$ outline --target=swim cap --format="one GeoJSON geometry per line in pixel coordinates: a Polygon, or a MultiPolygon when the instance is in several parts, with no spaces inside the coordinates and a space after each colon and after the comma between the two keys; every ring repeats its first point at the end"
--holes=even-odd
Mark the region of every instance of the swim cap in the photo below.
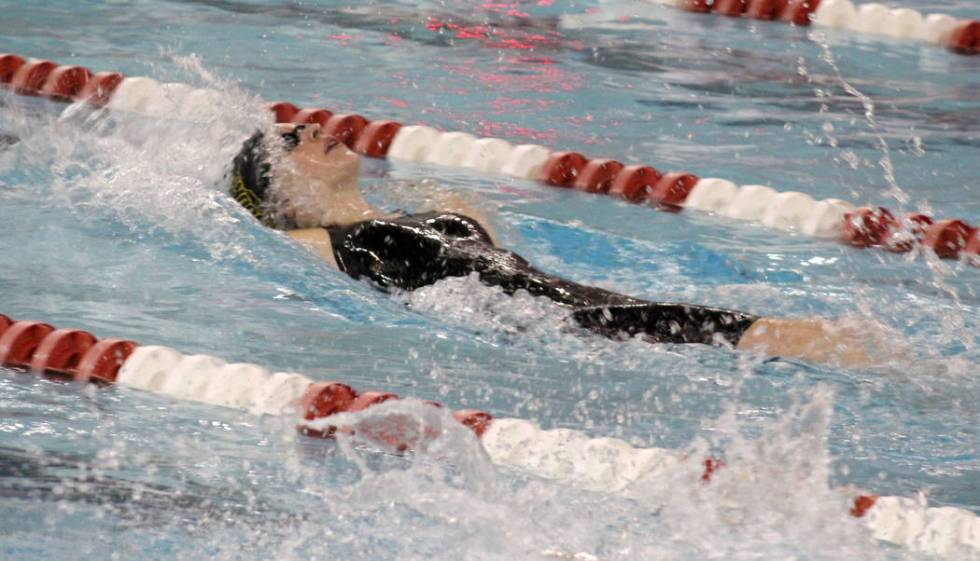
{"type": "MultiPolygon", "coordinates": [[[[271,153],[263,131],[256,131],[243,145],[233,161],[229,194],[257,219],[268,225],[272,225],[274,217],[267,215],[268,192],[271,181],[271,153]]],[[[299,133],[305,126],[299,125],[294,130],[281,134],[286,151],[293,150],[299,143],[299,133]]]]}

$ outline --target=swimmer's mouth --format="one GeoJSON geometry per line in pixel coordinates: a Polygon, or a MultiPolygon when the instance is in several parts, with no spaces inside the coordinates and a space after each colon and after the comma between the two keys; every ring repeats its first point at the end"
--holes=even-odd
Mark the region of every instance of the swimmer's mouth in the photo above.
{"type": "Polygon", "coordinates": [[[331,137],[327,138],[324,144],[324,155],[328,154],[341,143],[335,138],[331,137]]]}

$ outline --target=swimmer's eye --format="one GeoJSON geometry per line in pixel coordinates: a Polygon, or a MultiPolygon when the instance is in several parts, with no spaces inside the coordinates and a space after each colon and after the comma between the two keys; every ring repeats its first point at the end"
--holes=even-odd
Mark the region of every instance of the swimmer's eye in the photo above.
{"type": "Polygon", "coordinates": [[[300,138],[299,134],[306,128],[306,125],[297,125],[293,130],[281,134],[281,137],[285,143],[286,150],[292,150],[296,148],[300,142],[300,138]]]}
{"type": "Polygon", "coordinates": [[[320,132],[318,128],[314,129],[311,133],[311,139],[313,140],[317,140],[319,136],[320,132]]]}

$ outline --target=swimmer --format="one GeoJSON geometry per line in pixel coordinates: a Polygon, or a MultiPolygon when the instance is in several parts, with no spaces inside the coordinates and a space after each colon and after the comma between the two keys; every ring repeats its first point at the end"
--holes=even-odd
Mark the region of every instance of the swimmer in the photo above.
{"type": "Polygon", "coordinates": [[[459,198],[447,199],[443,208],[430,212],[398,215],[384,212],[367,204],[358,187],[359,156],[337,140],[321,133],[319,125],[279,125],[273,133],[255,132],[235,158],[230,176],[230,194],[265,225],[279,229],[317,254],[335,268],[356,279],[365,279],[384,290],[397,289],[410,291],[448,277],[458,277],[476,273],[484,284],[498,287],[508,294],[521,290],[568,307],[575,322],[587,330],[614,339],[639,336],[653,342],[720,345],[817,362],[854,366],[873,364],[858,331],[824,319],[782,319],[759,317],[745,312],[688,304],[651,302],[562,279],[536,269],[517,254],[498,247],[486,220],[459,198]]]}

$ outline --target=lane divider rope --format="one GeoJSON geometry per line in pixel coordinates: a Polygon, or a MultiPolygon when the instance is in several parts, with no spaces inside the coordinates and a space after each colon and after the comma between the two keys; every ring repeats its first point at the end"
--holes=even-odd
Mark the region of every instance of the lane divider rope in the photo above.
{"type": "Polygon", "coordinates": [[[943,46],[955,53],[966,55],[980,55],[980,21],[973,19],[958,19],[946,14],[935,13],[927,15],[911,8],[892,8],[884,4],[872,2],[855,5],[851,0],[650,0],[657,3],[673,6],[687,11],[733,17],[743,17],[781,22],[799,26],[817,25],[848,30],[863,34],[882,35],[900,39],[914,40],[943,46]]]}
{"type": "MultiPolygon", "coordinates": [[[[295,416],[299,433],[309,437],[331,438],[339,431],[352,432],[345,420],[335,421],[336,416],[353,414],[400,398],[386,391],[358,391],[343,382],[321,382],[295,372],[271,372],[256,364],[232,363],[207,355],[186,355],[164,346],[142,346],[127,339],[101,339],[80,329],[59,329],[40,321],[15,321],[0,313],[0,365],[60,380],[105,386],[116,384],[177,399],[248,411],[254,415],[295,416]]],[[[595,438],[571,429],[542,430],[536,423],[520,419],[496,418],[483,411],[470,409],[450,412],[453,419],[472,431],[495,464],[601,492],[622,492],[635,482],[663,476],[669,470],[691,466],[679,451],[657,448],[637,448],[617,438],[595,438]]],[[[980,554],[980,517],[966,510],[949,507],[929,508],[912,499],[861,494],[855,498],[849,514],[864,519],[876,538],[920,551],[940,555],[955,555],[971,549],[980,554]]],[[[420,445],[420,439],[439,437],[438,429],[429,427],[419,433],[408,419],[401,428],[388,422],[379,438],[389,449],[404,452],[420,445]]],[[[707,458],[700,478],[707,483],[719,469],[732,469],[719,460],[707,458]]],[[[442,405],[431,401],[423,403],[442,409],[442,405]]],[[[372,443],[380,440],[375,433],[372,443]]]]}
{"type": "MultiPolygon", "coordinates": [[[[514,145],[500,138],[478,138],[465,132],[441,132],[423,125],[406,125],[390,120],[370,120],[358,114],[336,113],[322,108],[299,108],[285,101],[269,104],[277,123],[319,123],[325,130],[365,156],[458,167],[538,181],[550,186],[615,197],[636,204],[653,205],[662,210],[696,209],[727,218],[755,222],[765,226],[820,238],[834,239],[856,248],[874,247],[893,252],[928,251],[943,259],[960,259],[980,265],[980,229],[957,219],[936,220],[923,214],[898,215],[882,207],[858,207],[839,199],[816,200],[803,192],[779,192],[765,185],[738,185],[722,178],[702,178],[686,172],[662,172],[653,166],[624,164],[607,158],[589,158],[577,152],[552,151],[542,146],[529,144],[514,145]]],[[[60,66],[47,60],[28,60],[13,54],[0,54],[0,84],[19,94],[41,96],[60,101],[83,101],[112,110],[199,120],[206,117],[221,100],[220,92],[176,83],[163,84],[146,77],[126,77],[114,72],[95,73],[78,66],[60,66]]],[[[822,6],[836,5],[832,0],[822,6]]]]}
{"type": "MultiPolygon", "coordinates": [[[[502,139],[480,138],[461,132],[441,132],[422,125],[406,126],[391,120],[370,121],[357,114],[337,114],[322,108],[301,109],[284,101],[270,105],[277,122],[316,123],[364,156],[397,159],[473,169],[538,180],[552,186],[614,196],[635,203],[654,204],[663,209],[695,208],[730,218],[757,222],[772,228],[791,230],[811,236],[837,239],[854,247],[876,247],[898,252],[927,248],[942,258],[957,259],[965,256],[975,263],[980,252],[980,230],[960,220],[934,220],[920,213],[901,218],[884,208],[860,207],[834,198],[817,201],[802,192],[780,192],[763,185],[738,186],[721,178],[701,178],[689,173],[663,173],[650,166],[624,165],[612,159],[590,159],[576,152],[553,152],[539,145],[513,145],[502,139]]],[[[123,78],[119,73],[95,73],[80,67],[61,67],[49,61],[28,61],[10,54],[0,56],[0,82],[17,93],[44,96],[63,101],[83,100],[115,110],[201,119],[220,99],[219,92],[177,84],[161,84],[149,78],[123,78]]]]}

